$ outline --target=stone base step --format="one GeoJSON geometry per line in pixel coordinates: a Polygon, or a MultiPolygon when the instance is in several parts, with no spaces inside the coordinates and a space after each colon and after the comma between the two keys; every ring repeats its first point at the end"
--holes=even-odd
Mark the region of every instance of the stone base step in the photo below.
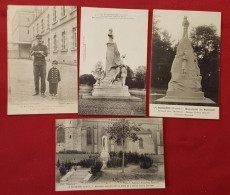
{"type": "Polygon", "coordinates": [[[162,97],[164,98],[161,98],[157,100],[155,100],[155,103],[162,104],[166,104],[164,103],[170,104],[183,105],[185,104],[192,105],[196,106],[194,105],[207,106],[215,106],[216,104],[215,102],[208,98],[183,98],[185,97],[181,98],[177,98],[173,97],[175,98],[169,97],[171,98],[166,97],[162,97]]]}

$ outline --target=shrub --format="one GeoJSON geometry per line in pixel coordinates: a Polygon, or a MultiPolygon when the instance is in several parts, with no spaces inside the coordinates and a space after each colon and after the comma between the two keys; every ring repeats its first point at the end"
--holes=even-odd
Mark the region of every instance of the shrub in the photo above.
{"type": "Polygon", "coordinates": [[[119,151],[118,156],[120,158],[122,158],[123,152],[121,151],[119,151]]]}
{"type": "Polygon", "coordinates": [[[140,163],[140,168],[144,169],[148,169],[152,166],[153,162],[153,161],[150,157],[146,156],[143,155],[143,157],[140,163]]]}
{"type": "Polygon", "coordinates": [[[59,169],[60,166],[60,163],[59,158],[56,164],[56,165],[59,169]]]}
{"type": "Polygon", "coordinates": [[[87,159],[85,159],[80,161],[80,162],[77,163],[77,165],[82,167],[85,168],[90,168],[94,163],[95,159],[91,158],[87,159]]]}
{"type": "Polygon", "coordinates": [[[58,159],[59,164],[58,162],[57,164],[60,166],[57,166],[59,169],[61,176],[65,175],[67,172],[71,170],[72,166],[76,166],[76,163],[73,163],[69,161],[67,162],[66,160],[64,163],[64,161],[60,163],[59,161],[58,159]]]}
{"type": "Polygon", "coordinates": [[[103,163],[102,162],[98,160],[99,161],[96,161],[94,165],[91,166],[91,172],[93,176],[96,176],[97,173],[100,172],[103,165],[103,163]]]}
{"type": "Polygon", "coordinates": [[[129,164],[130,163],[138,164],[140,160],[140,156],[136,151],[135,153],[129,152],[130,153],[126,153],[126,157],[129,164]]]}
{"type": "Polygon", "coordinates": [[[66,150],[64,151],[59,151],[59,154],[85,154],[87,153],[83,151],[71,150],[66,150]]]}
{"type": "Polygon", "coordinates": [[[65,167],[61,165],[59,168],[59,170],[62,177],[64,175],[68,172],[67,171],[65,167]]]}
{"type": "Polygon", "coordinates": [[[109,152],[110,158],[116,157],[117,155],[117,153],[115,152],[109,152]]]}
{"type": "MultiPolygon", "coordinates": [[[[121,167],[122,165],[122,158],[118,157],[114,157],[112,158],[108,161],[107,162],[107,166],[108,168],[115,167],[121,167]]],[[[124,166],[128,165],[127,164],[127,160],[125,157],[124,166]]]]}
{"type": "Polygon", "coordinates": [[[93,75],[91,74],[83,74],[85,75],[80,75],[79,79],[79,83],[82,84],[86,84],[90,86],[94,86],[92,85],[95,84],[96,81],[93,75]]]}

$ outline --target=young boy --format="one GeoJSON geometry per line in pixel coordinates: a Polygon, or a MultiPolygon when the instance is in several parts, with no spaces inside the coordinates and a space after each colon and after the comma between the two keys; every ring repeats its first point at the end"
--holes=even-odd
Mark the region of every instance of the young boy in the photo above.
{"type": "Polygon", "coordinates": [[[52,96],[56,96],[57,93],[58,83],[59,82],[61,81],[60,74],[59,70],[57,69],[58,63],[55,59],[53,62],[52,60],[52,68],[49,70],[47,80],[49,83],[49,92],[52,96]]]}

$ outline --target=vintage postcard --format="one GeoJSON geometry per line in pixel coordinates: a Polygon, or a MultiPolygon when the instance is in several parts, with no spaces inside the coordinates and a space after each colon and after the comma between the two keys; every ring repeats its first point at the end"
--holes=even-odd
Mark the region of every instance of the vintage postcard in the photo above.
{"type": "Polygon", "coordinates": [[[77,10],[76,6],[18,6],[10,5],[7,12],[8,50],[8,115],[31,114],[71,113],[78,113],[78,102],[77,63],[77,10]]]}
{"type": "Polygon", "coordinates": [[[149,10],[121,9],[99,8],[90,8],[83,7],[81,10],[81,31],[80,54],[80,78],[79,82],[80,86],[79,95],[79,115],[112,115],[135,116],[146,116],[146,74],[147,52],[148,11],[149,10]]]}
{"type": "Polygon", "coordinates": [[[211,119],[219,119],[219,87],[220,65],[220,46],[221,24],[221,12],[190,11],[168,10],[153,10],[152,50],[150,98],[149,116],[188,118],[211,119]]]}
{"type": "Polygon", "coordinates": [[[56,191],[91,190],[114,189],[150,189],[165,188],[164,156],[163,135],[163,126],[161,118],[142,118],[90,119],[64,119],[56,120],[56,158],[55,163],[56,171],[56,191]]]}

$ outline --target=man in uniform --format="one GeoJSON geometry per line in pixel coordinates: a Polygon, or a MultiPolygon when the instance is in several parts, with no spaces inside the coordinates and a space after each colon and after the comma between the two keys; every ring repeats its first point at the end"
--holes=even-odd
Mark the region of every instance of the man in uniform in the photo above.
{"type": "Polygon", "coordinates": [[[35,94],[32,95],[35,96],[39,95],[39,79],[41,79],[41,96],[43,97],[47,97],[45,96],[46,86],[46,80],[45,82],[46,74],[46,62],[45,58],[48,54],[47,50],[47,46],[43,45],[42,41],[42,37],[41,35],[37,35],[36,37],[37,41],[37,45],[33,46],[31,52],[31,56],[34,56],[33,67],[34,76],[35,90],[35,94]]]}

